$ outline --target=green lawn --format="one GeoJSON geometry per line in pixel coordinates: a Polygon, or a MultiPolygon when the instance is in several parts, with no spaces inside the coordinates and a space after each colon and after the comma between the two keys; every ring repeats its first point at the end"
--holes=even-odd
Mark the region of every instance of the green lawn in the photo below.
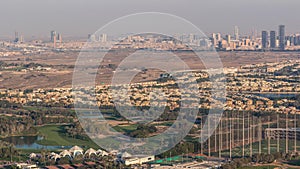
{"type": "Polygon", "coordinates": [[[39,127],[37,128],[39,135],[40,135],[44,137],[44,139],[43,140],[39,140],[37,143],[42,145],[57,146],[73,146],[75,145],[87,147],[98,148],[98,147],[94,142],[89,139],[85,140],[78,139],[69,137],[64,135],[64,129],[63,131],[64,126],[62,125],[48,125],[46,126],[39,127]]]}
{"type": "Polygon", "coordinates": [[[112,127],[117,131],[120,132],[125,132],[126,133],[131,132],[135,130],[136,130],[138,125],[137,124],[134,124],[130,125],[120,125],[112,127]]]}

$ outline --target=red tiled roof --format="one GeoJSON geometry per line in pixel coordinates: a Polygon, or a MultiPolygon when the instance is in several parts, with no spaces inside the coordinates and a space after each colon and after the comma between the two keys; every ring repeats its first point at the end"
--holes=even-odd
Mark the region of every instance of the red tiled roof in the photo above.
{"type": "Polygon", "coordinates": [[[59,167],[63,168],[64,169],[73,169],[75,168],[69,165],[60,165],[59,167]]]}
{"type": "Polygon", "coordinates": [[[85,162],[86,165],[95,165],[97,163],[93,162],[85,162]]]}
{"type": "Polygon", "coordinates": [[[58,169],[58,167],[54,166],[47,166],[44,168],[51,169],[58,169]]]}

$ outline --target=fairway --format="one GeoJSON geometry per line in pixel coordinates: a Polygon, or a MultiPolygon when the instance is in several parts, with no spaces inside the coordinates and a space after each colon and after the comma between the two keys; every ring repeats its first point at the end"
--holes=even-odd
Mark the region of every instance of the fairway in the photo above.
{"type": "Polygon", "coordinates": [[[137,124],[134,124],[130,125],[119,125],[112,127],[118,132],[123,132],[128,133],[133,131],[136,130],[138,125],[137,124]]]}
{"type": "Polygon", "coordinates": [[[44,139],[43,140],[39,140],[38,143],[42,145],[59,146],[72,146],[76,145],[84,147],[88,147],[97,148],[99,147],[92,141],[90,139],[84,140],[68,137],[64,135],[64,125],[48,125],[46,126],[38,127],[37,129],[39,135],[44,137],[44,139]]]}

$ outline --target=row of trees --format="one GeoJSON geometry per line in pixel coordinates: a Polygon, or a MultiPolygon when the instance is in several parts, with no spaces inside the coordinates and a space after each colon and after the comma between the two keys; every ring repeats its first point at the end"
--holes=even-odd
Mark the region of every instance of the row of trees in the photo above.
{"type": "Polygon", "coordinates": [[[11,116],[13,117],[7,116],[0,116],[0,134],[2,137],[11,135],[20,134],[26,131],[29,131],[33,125],[33,121],[31,118],[27,117],[17,117],[11,116]]]}
{"type": "Polygon", "coordinates": [[[39,125],[50,124],[69,123],[73,123],[75,118],[75,112],[69,109],[62,108],[28,107],[23,107],[22,105],[8,102],[9,101],[0,101],[0,135],[3,137],[14,135],[31,132],[34,126],[39,125]]]}
{"type": "Polygon", "coordinates": [[[0,158],[3,159],[7,159],[11,160],[13,158],[11,157],[17,156],[20,154],[16,151],[18,150],[15,150],[12,144],[2,141],[0,141],[0,158]]]}

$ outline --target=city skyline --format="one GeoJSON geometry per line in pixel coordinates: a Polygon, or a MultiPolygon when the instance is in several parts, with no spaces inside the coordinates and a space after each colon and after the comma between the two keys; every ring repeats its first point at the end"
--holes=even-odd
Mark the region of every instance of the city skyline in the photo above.
{"type": "MultiPolygon", "coordinates": [[[[229,51],[234,50],[245,50],[243,51],[256,50],[299,50],[300,44],[300,33],[286,34],[286,25],[278,25],[278,37],[277,35],[277,31],[273,30],[263,30],[260,35],[259,35],[257,30],[252,31],[250,35],[243,35],[239,33],[239,27],[234,25],[234,30],[232,34],[213,33],[207,36],[202,34],[202,35],[197,34],[189,33],[170,35],[164,35],[167,36],[173,37],[181,42],[197,48],[197,50],[210,49],[214,48],[218,50],[225,50],[229,51]]],[[[39,44],[43,43],[46,44],[50,42],[54,48],[64,49],[64,46],[69,43],[76,42],[76,41],[69,40],[63,41],[63,35],[55,30],[51,30],[49,33],[50,37],[46,39],[36,39],[33,41],[26,41],[32,43],[39,44]]],[[[154,44],[158,45],[157,38],[163,38],[159,34],[152,36],[139,34],[137,35],[133,33],[130,33],[122,35],[124,39],[121,41],[125,41],[129,44],[134,45],[138,45],[134,42],[151,42],[147,45],[151,44],[154,45],[154,44]]],[[[100,42],[107,47],[107,45],[120,41],[120,37],[104,33],[100,34],[97,33],[93,34],[88,34],[86,38],[80,39],[89,42],[100,42]]],[[[26,44],[22,34],[19,34],[19,32],[15,32],[15,36],[13,40],[11,39],[7,41],[8,43],[12,42],[16,45],[21,44],[26,44]]],[[[170,38],[168,43],[173,44],[167,47],[172,48],[173,50],[177,47],[181,48],[179,44],[171,39],[170,38]]],[[[142,49],[143,48],[149,48],[151,46],[143,45],[142,49]]],[[[119,45],[118,47],[127,48],[126,46],[119,45]]]]}
{"type": "MultiPolygon", "coordinates": [[[[267,38],[270,40],[272,37],[271,33],[272,35],[276,37],[280,37],[280,27],[278,31],[278,26],[284,26],[284,36],[289,36],[296,35],[300,34],[300,28],[299,31],[293,32],[287,30],[286,27],[290,27],[283,24],[279,24],[279,25],[272,26],[275,28],[269,29],[265,29],[263,28],[260,30],[253,28],[248,31],[250,32],[240,32],[240,27],[237,25],[233,26],[231,32],[225,33],[220,30],[215,32],[209,32],[203,33],[208,37],[212,37],[215,33],[216,35],[226,39],[229,34],[232,40],[236,40],[246,38],[251,38],[255,37],[257,38],[261,38],[263,37],[261,33],[263,32],[267,32],[267,38]]],[[[48,32],[47,33],[42,35],[42,37],[32,36],[27,39],[32,40],[37,40],[37,39],[41,40],[45,40],[52,39],[49,41],[53,41],[53,37],[52,33],[57,34],[56,36],[60,36],[64,35],[65,37],[65,34],[61,33],[57,33],[56,30],[52,29],[54,30],[48,30],[48,32]]],[[[25,38],[23,37],[27,37],[30,35],[27,35],[22,32],[16,31],[12,31],[6,38],[2,39],[0,35],[0,41],[3,40],[11,40],[13,41],[20,37],[25,38]]],[[[79,36],[69,36],[67,35],[68,38],[81,38],[85,39],[87,37],[88,40],[91,35],[94,35],[94,33],[89,33],[79,36]]],[[[194,35],[199,35],[188,32],[184,32],[186,33],[173,33],[172,36],[183,35],[189,35],[193,34],[194,35]]],[[[116,35],[106,34],[108,36],[114,37],[118,37],[120,35],[116,35]]],[[[132,33],[128,32],[128,35],[134,35],[134,33],[132,33]]],[[[271,41],[270,44],[268,45],[271,45],[271,41]]]]}

